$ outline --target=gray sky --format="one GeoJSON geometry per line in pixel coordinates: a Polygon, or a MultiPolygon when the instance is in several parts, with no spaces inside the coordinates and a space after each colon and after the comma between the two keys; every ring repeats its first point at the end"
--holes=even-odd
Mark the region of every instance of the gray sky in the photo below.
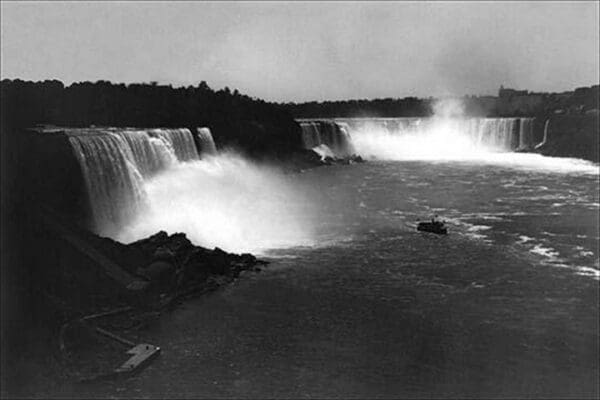
{"type": "Polygon", "coordinates": [[[504,3],[394,2],[294,2],[143,3],[139,2],[3,2],[1,6],[1,77],[32,80],[59,79],[68,84],[74,81],[146,82],[154,80],[175,85],[194,85],[203,79],[214,89],[229,86],[249,95],[275,101],[299,101],[332,99],[479,94],[495,94],[500,85],[538,91],[561,91],[599,83],[599,2],[508,2],[504,3]]]}

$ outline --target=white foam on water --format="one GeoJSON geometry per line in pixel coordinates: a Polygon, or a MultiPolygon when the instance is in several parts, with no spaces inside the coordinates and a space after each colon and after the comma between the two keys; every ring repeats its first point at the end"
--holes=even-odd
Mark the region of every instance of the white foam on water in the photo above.
{"type": "MultiPolygon", "coordinates": [[[[470,225],[467,229],[466,236],[471,238],[481,240],[487,244],[491,244],[491,242],[485,234],[481,233],[481,232],[489,230],[493,227],[490,226],[482,225],[470,225]]],[[[469,224],[464,224],[467,225],[469,224]]]]}
{"type": "MultiPolygon", "coordinates": [[[[600,281],[600,270],[596,268],[585,266],[567,264],[558,251],[552,247],[539,243],[535,243],[528,251],[533,254],[542,258],[542,264],[555,267],[566,268],[575,271],[576,274],[593,278],[600,281]]],[[[531,246],[530,242],[534,242],[535,239],[527,236],[521,235],[520,240],[516,243],[527,246],[531,246]]],[[[594,256],[592,252],[581,251],[580,255],[590,256],[594,256]]],[[[574,248],[580,250],[585,248],[576,245],[574,248]]]]}
{"type": "Polygon", "coordinates": [[[535,244],[533,248],[529,250],[532,253],[537,254],[546,258],[550,261],[559,261],[558,257],[560,254],[554,249],[550,247],[545,247],[540,244],[535,244]]]}
{"type": "Polygon", "coordinates": [[[534,238],[524,235],[520,235],[518,240],[517,243],[523,244],[534,240],[534,238]]]}
{"type": "Polygon", "coordinates": [[[577,266],[576,269],[578,274],[580,275],[592,277],[598,280],[600,280],[600,270],[590,267],[581,266],[577,266]]]}
{"type": "Polygon", "coordinates": [[[593,252],[588,250],[582,246],[575,246],[575,250],[577,250],[579,255],[583,257],[593,257],[594,255],[594,253],[593,252]]]}
{"type": "MultiPolygon", "coordinates": [[[[462,216],[465,219],[480,219],[494,221],[501,221],[505,219],[498,215],[493,213],[488,213],[482,212],[480,213],[463,213],[462,216]]],[[[507,214],[503,214],[501,215],[505,215],[507,214]]]]}
{"type": "Polygon", "coordinates": [[[485,233],[481,233],[492,229],[492,227],[487,225],[477,225],[466,222],[462,219],[472,219],[470,218],[454,218],[450,217],[445,219],[448,225],[453,225],[462,228],[458,231],[461,235],[474,240],[480,241],[486,244],[492,244],[492,242],[485,233]]]}

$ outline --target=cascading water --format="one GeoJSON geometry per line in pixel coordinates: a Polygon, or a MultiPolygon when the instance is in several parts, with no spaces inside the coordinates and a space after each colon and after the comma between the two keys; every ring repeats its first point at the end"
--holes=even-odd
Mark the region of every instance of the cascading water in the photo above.
{"type": "Polygon", "coordinates": [[[519,142],[519,146],[517,150],[524,151],[530,150],[535,146],[533,135],[533,118],[521,118],[520,121],[519,142]]]}
{"type": "Polygon", "coordinates": [[[179,161],[185,161],[196,160],[199,158],[192,134],[188,129],[183,128],[181,129],[156,129],[150,130],[150,135],[162,139],[173,151],[173,152],[179,161]]]}
{"type": "Polygon", "coordinates": [[[116,234],[124,221],[129,221],[144,204],[146,198],[142,182],[143,178],[137,166],[133,152],[127,141],[121,135],[108,131],[87,131],[81,130],[70,132],[69,141],[80,164],[88,193],[93,221],[93,228],[97,233],[109,236],[116,234]]]}
{"type": "Polygon", "coordinates": [[[199,159],[190,131],[186,129],[121,130],[117,129],[98,130],[94,129],[68,131],[69,139],[75,155],[79,161],[89,197],[94,229],[97,233],[108,236],[114,236],[143,209],[148,202],[143,181],[179,162],[199,159]]]}
{"type": "Polygon", "coordinates": [[[352,143],[351,138],[349,134],[349,129],[350,129],[348,124],[343,122],[339,122],[338,124],[340,134],[338,136],[338,145],[337,149],[338,153],[343,157],[347,157],[355,154],[355,149],[352,143]]]}
{"type": "Polygon", "coordinates": [[[320,134],[319,126],[318,122],[308,121],[310,122],[299,122],[302,129],[302,136],[304,148],[309,149],[319,146],[322,142],[320,134]]]}
{"type": "Polygon", "coordinates": [[[210,129],[206,127],[197,128],[197,137],[199,141],[199,145],[203,154],[213,155],[217,153],[216,145],[215,145],[210,129]]]}
{"type": "Polygon", "coordinates": [[[198,129],[197,141],[202,153],[212,157],[200,158],[193,135],[188,129],[104,129],[66,130],[72,148],[80,164],[85,181],[94,223],[92,228],[96,233],[126,242],[137,240],[162,230],[186,233],[195,244],[206,246],[216,246],[233,251],[259,251],[263,249],[310,243],[311,231],[303,219],[309,213],[310,203],[288,183],[285,175],[265,167],[258,166],[233,153],[217,154],[209,128],[198,129]]]}
{"type": "Polygon", "coordinates": [[[323,120],[321,121],[301,121],[303,145],[305,149],[313,149],[323,157],[341,158],[350,156],[356,153],[349,133],[349,127],[347,123],[330,120],[323,120]]]}
{"type": "Polygon", "coordinates": [[[177,159],[171,147],[170,142],[166,142],[164,138],[151,136],[147,131],[139,130],[122,130],[114,132],[123,138],[127,143],[133,156],[136,166],[141,174],[145,177],[149,177],[166,168],[173,164],[177,159]]]}
{"type": "Polygon", "coordinates": [[[544,127],[544,133],[542,142],[539,143],[533,148],[538,149],[539,149],[543,147],[547,142],[548,131],[550,120],[551,119],[547,119],[545,122],[544,127]]]}
{"type": "Polygon", "coordinates": [[[462,159],[492,153],[530,150],[533,146],[532,118],[479,118],[433,117],[431,118],[385,118],[363,119],[342,119],[311,121],[305,120],[299,121],[302,128],[304,148],[314,150],[323,156],[327,151],[337,157],[344,157],[355,153],[368,158],[391,159],[462,159]]]}

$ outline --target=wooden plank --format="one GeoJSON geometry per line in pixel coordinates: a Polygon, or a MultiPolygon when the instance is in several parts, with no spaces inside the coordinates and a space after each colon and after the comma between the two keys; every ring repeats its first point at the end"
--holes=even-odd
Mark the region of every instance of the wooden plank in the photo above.
{"type": "Polygon", "coordinates": [[[132,357],[119,367],[115,369],[115,373],[132,373],[138,371],[143,368],[159,354],[161,350],[160,347],[149,344],[142,343],[130,349],[127,353],[132,355],[132,357]]]}

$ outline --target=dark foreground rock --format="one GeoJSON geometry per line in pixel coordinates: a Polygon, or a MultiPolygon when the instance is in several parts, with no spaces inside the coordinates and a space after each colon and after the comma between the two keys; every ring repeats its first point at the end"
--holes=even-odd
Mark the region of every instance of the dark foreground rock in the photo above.
{"type": "Polygon", "coordinates": [[[187,299],[208,293],[234,280],[243,271],[260,270],[260,266],[267,263],[249,254],[232,254],[218,248],[208,249],[192,244],[185,234],[160,232],[145,239],[129,244],[120,243],[111,239],[100,237],[57,218],[42,218],[43,212],[30,212],[31,221],[23,220],[22,226],[27,227],[12,249],[22,248],[20,268],[10,275],[11,293],[10,302],[3,303],[3,314],[2,357],[2,397],[38,396],[27,387],[34,377],[44,387],[63,384],[109,373],[132,356],[126,352],[130,347],[101,333],[97,328],[136,344],[149,342],[145,328],[157,322],[159,316],[187,299]],[[115,269],[121,270],[120,275],[129,277],[141,285],[133,290],[111,275],[115,269]]]}
{"type": "Polygon", "coordinates": [[[252,270],[256,271],[260,270],[259,266],[267,263],[248,253],[240,254],[228,253],[217,247],[212,250],[192,244],[184,233],[167,234],[163,230],[149,237],[126,245],[107,238],[93,238],[97,247],[129,272],[148,282],[148,286],[137,300],[143,307],[158,308],[196,294],[200,294],[217,287],[224,282],[228,282],[238,277],[242,271],[252,270]]]}
{"type": "Polygon", "coordinates": [[[325,165],[334,165],[339,164],[344,165],[348,165],[356,163],[360,163],[364,162],[364,159],[359,155],[353,154],[353,155],[346,157],[326,157],[321,161],[325,165]]]}

